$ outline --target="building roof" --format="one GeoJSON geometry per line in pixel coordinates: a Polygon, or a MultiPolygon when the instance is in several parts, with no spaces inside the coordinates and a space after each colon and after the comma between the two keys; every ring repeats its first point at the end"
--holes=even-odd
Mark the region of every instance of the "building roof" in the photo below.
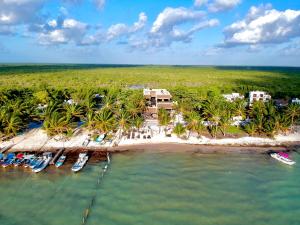
{"type": "Polygon", "coordinates": [[[143,93],[145,94],[143,95],[151,95],[151,93],[155,92],[156,95],[170,95],[170,92],[165,89],[144,89],[143,93]]]}

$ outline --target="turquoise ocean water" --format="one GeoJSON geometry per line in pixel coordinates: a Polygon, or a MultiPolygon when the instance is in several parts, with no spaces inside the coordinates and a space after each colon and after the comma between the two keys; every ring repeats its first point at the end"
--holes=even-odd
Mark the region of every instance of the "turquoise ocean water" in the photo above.
{"type": "Polygon", "coordinates": [[[258,154],[211,154],[189,153],[130,153],[113,155],[109,169],[98,186],[97,181],[104,165],[103,163],[90,163],[81,173],[73,174],[70,170],[71,165],[67,165],[60,169],[50,167],[45,171],[39,174],[34,174],[23,168],[0,168],[0,225],[39,225],[82,224],[85,210],[95,196],[86,224],[97,225],[133,225],[137,224],[150,225],[211,225],[215,224],[230,225],[266,224],[279,225],[300,225],[300,155],[296,152],[291,155],[299,163],[292,167],[283,165],[266,155],[258,154]]]}

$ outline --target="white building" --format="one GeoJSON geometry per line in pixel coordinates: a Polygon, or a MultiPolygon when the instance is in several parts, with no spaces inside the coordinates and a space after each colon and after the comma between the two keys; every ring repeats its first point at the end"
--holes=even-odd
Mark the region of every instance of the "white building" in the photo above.
{"type": "Polygon", "coordinates": [[[250,106],[253,102],[257,101],[261,101],[266,102],[270,100],[271,100],[271,96],[267,93],[262,91],[253,91],[249,93],[249,100],[250,106]]]}
{"type": "Polygon", "coordinates": [[[239,93],[233,93],[229,94],[225,94],[221,95],[226,99],[226,101],[232,102],[238,99],[244,99],[244,96],[239,93]]]}
{"type": "Polygon", "coordinates": [[[300,99],[296,98],[292,99],[292,104],[300,104],[300,99]]]}

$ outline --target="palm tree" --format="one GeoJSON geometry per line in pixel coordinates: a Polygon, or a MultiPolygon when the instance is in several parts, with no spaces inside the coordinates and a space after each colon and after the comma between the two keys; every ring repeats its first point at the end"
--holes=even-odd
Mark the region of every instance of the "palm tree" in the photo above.
{"type": "Polygon", "coordinates": [[[115,124],[115,120],[111,111],[104,109],[102,110],[96,114],[95,119],[95,128],[99,130],[103,133],[107,133],[113,129],[115,124]]]}
{"type": "Polygon", "coordinates": [[[186,132],[186,128],[182,125],[184,124],[178,123],[177,123],[174,128],[173,130],[173,134],[174,133],[179,137],[185,133],[186,132]]]}
{"type": "Polygon", "coordinates": [[[219,122],[221,131],[223,134],[223,136],[226,136],[226,129],[231,123],[231,121],[232,115],[230,111],[224,111],[222,116],[221,117],[219,122]]]}
{"type": "Polygon", "coordinates": [[[158,119],[159,125],[165,127],[170,123],[171,119],[169,112],[164,109],[160,108],[162,109],[159,109],[158,114],[158,119]]]}
{"type": "Polygon", "coordinates": [[[131,122],[129,113],[123,110],[121,110],[121,111],[117,117],[117,122],[118,126],[121,130],[122,131],[127,131],[130,127],[131,124],[129,123],[131,122]]]}
{"type": "Polygon", "coordinates": [[[53,111],[49,116],[48,115],[44,121],[43,126],[49,136],[62,135],[69,135],[75,126],[74,124],[71,124],[66,116],[62,114],[57,111],[53,111]]]}
{"type": "Polygon", "coordinates": [[[250,123],[245,125],[244,128],[247,133],[251,136],[254,136],[256,132],[256,124],[253,122],[250,123]]]}
{"type": "Polygon", "coordinates": [[[77,121],[78,120],[82,117],[83,113],[83,111],[82,107],[76,104],[66,104],[65,103],[64,108],[66,111],[66,115],[68,119],[73,121],[73,120],[77,121]]]}
{"type": "Polygon", "coordinates": [[[133,119],[133,124],[138,130],[138,132],[143,125],[144,121],[142,117],[137,117],[133,119]]]}
{"type": "Polygon", "coordinates": [[[300,105],[298,104],[290,104],[287,108],[286,110],[286,114],[291,120],[292,127],[293,126],[295,122],[295,118],[296,119],[300,117],[300,105]]]}
{"type": "Polygon", "coordinates": [[[13,113],[6,114],[6,117],[4,121],[4,133],[7,135],[15,135],[23,128],[23,124],[21,119],[19,115],[18,114],[13,112],[13,113]]]}
{"type": "Polygon", "coordinates": [[[186,116],[186,120],[187,124],[186,127],[189,131],[188,137],[190,137],[191,132],[197,132],[199,128],[199,124],[201,123],[201,118],[197,112],[193,111],[186,116]]]}

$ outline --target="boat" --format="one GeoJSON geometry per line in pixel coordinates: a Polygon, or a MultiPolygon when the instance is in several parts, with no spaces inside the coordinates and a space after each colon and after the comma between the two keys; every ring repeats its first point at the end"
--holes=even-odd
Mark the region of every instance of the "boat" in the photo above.
{"type": "Polygon", "coordinates": [[[104,133],[100,135],[96,138],[96,140],[95,141],[99,143],[101,143],[104,139],[106,136],[106,134],[104,133]]]}
{"type": "Polygon", "coordinates": [[[13,163],[15,167],[20,166],[24,161],[24,155],[22,153],[18,153],[16,157],[16,158],[13,163]]]}
{"type": "Polygon", "coordinates": [[[88,157],[87,153],[81,153],[80,152],[79,157],[76,163],[72,166],[71,170],[74,172],[78,172],[78,171],[82,170],[82,169],[85,165],[87,162],[89,157],[88,157]]]}
{"type": "Polygon", "coordinates": [[[42,157],[34,157],[31,161],[29,165],[30,168],[32,169],[38,165],[40,165],[43,161],[42,157]]]}
{"type": "Polygon", "coordinates": [[[46,168],[50,162],[52,158],[52,153],[48,152],[46,153],[44,153],[42,158],[43,160],[41,164],[36,166],[31,170],[36,173],[40,172],[46,168]]]}
{"type": "Polygon", "coordinates": [[[32,161],[35,160],[35,156],[33,155],[24,155],[24,164],[23,164],[25,168],[29,167],[32,161]]]}
{"type": "Polygon", "coordinates": [[[63,165],[66,159],[66,155],[61,155],[57,161],[56,160],[55,166],[58,168],[63,165]]]}
{"type": "Polygon", "coordinates": [[[1,152],[0,154],[0,163],[2,163],[4,159],[4,156],[1,152]]]}
{"type": "Polygon", "coordinates": [[[283,152],[278,152],[280,153],[271,153],[270,156],[275,159],[279,161],[288,165],[294,165],[296,162],[290,159],[289,160],[289,156],[288,154],[283,152]]]}
{"type": "Polygon", "coordinates": [[[15,154],[13,153],[9,153],[6,157],[2,163],[2,167],[4,167],[4,168],[9,166],[12,165],[15,159],[15,154]]]}

